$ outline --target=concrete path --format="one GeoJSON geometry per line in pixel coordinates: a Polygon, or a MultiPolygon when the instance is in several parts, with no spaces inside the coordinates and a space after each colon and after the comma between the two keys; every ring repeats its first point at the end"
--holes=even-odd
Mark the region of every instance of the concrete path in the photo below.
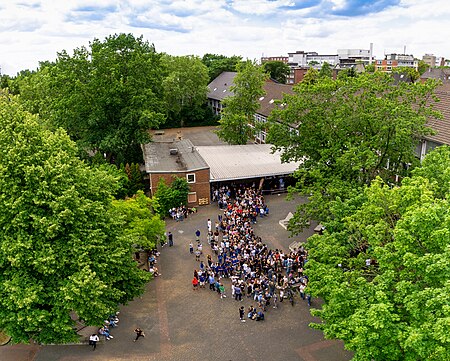
{"type": "MultiPolygon", "coordinates": [[[[203,241],[206,233],[206,218],[216,219],[219,211],[216,205],[199,208],[198,213],[181,222],[167,221],[167,229],[174,234],[174,247],[164,247],[158,263],[162,276],[149,283],[145,294],[122,308],[119,326],[113,330],[114,339],[98,345],[96,352],[86,345],[68,346],[0,346],[0,361],[82,361],[86,360],[187,361],[193,360],[212,361],[250,360],[293,361],[345,361],[351,359],[351,354],[345,351],[341,342],[324,340],[321,332],[308,327],[309,323],[315,321],[309,313],[307,304],[298,297],[293,307],[284,301],[278,309],[268,309],[265,322],[249,321],[240,323],[238,309],[242,304],[246,307],[254,303],[249,298],[240,303],[230,298],[230,282],[224,281],[228,298],[221,300],[216,293],[205,289],[193,292],[191,285],[194,268],[198,268],[198,263],[188,250],[188,242],[195,239],[194,233],[197,228],[201,229],[203,241]],[[133,343],[133,330],[137,327],[144,329],[146,336],[133,343]]],[[[295,203],[284,201],[284,195],[267,197],[271,215],[257,222],[254,228],[256,234],[261,236],[271,247],[286,250],[294,240],[303,240],[311,234],[311,229],[296,238],[289,238],[289,233],[278,224],[279,220],[285,218],[288,212],[295,210],[295,203]]],[[[208,244],[204,242],[204,255],[211,253],[208,244]]]]}

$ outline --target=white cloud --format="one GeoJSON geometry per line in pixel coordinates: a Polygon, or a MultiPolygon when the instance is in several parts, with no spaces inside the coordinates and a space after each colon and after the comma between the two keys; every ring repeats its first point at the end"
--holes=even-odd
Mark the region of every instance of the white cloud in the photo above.
{"type": "Polygon", "coordinates": [[[41,60],[55,60],[57,52],[66,49],[70,54],[75,47],[86,45],[95,38],[101,39],[113,33],[130,32],[155,44],[157,51],[163,51],[173,55],[214,53],[228,55],[238,55],[252,59],[259,58],[262,54],[278,56],[297,50],[315,51],[329,55],[341,48],[359,48],[368,49],[370,42],[374,43],[375,54],[379,59],[386,52],[402,52],[406,44],[406,51],[420,58],[425,53],[433,53],[439,56],[450,56],[445,36],[450,28],[450,2],[443,0],[426,1],[420,0],[402,0],[398,6],[392,6],[378,12],[357,16],[335,16],[332,8],[341,9],[345,7],[344,1],[244,0],[75,0],[56,1],[49,0],[19,0],[0,2],[0,64],[2,72],[13,75],[21,69],[35,69],[41,60]]]}

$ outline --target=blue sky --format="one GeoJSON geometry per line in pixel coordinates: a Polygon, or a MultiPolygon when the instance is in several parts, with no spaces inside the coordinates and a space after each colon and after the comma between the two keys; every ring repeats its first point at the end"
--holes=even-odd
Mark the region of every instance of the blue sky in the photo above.
{"type": "Polygon", "coordinates": [[[111,34],[125,32],[141,36],[155,45],[157,51],[177,55],[214,53],[228,55],[240,55],[245,58],[258,59],[262,56],[278,56],[299,50],[314,51],[325,54],[335,54],[339,48],[368,49],[372,42],[376,58],[383,58],[383,54],[393,52],[402,53],[406,45],[406,52],[420,58],[427,52],[450,59],[450,50],[446,37],[450,32],[450,1],[446,0],[177,0],[173,1],[163,0],[1,0],[0,5],[0,65],[2,73],[13,75],[21,69],[35,69],[40,61],[56,59],[56,53],[64,49],[71,53],[74,48],[86,45],[94,38],[102,39],[111,34]]]}

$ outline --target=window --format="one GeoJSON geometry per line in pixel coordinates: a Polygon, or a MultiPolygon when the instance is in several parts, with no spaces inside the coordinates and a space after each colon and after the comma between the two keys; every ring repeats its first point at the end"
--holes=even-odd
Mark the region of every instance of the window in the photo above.
{"type": "Polygon", "coordinates": [[[197,201],[197,197],[196,192],[189,192],[188,195],[188,203],[196,203],[197,201]]]}
{"type": "Polygon", "coordinates": [[[189,183],[195,183],[195,174],[193,173],[189,174],[186,175],[187,181],[189,183]]]}

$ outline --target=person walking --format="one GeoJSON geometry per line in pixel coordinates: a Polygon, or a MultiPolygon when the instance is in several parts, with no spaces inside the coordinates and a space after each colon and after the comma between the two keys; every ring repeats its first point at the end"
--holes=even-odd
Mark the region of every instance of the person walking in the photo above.
{"type": "Polygon", "coordinates": [[[169,247],[172,247],[173,245],[173,234],[170,232],[168,232],[168,239],[169,247]]]}
{"type": "Polygon", "coordinates": [[[92,334],[89,339],[89,345],[91,345],[93,349],[93,352],[96,348],[97,343],[99,340],[99,338],[97,334],[92,334]]]}
{"type": "Polygon", "coordinates": [[[244,306],[241,306],[239,309],[239,313],[240,321],[242,322],[246,322],[244,318],[244,315],[245,311],[244,306]]]}
{"type": "Polygon", "coordinates": [[[139,328],[137,328],[133,331],[136,333],[136,339],[135,337],[134,342],[136,342],[139,338],[140,337],[145,337],[145,334],[143,330],[139,328]]]}
{"type": "Polygon", "coordinates": [[[189,243],[189,248],[190,254],[193,254],[194,252],[194,250],[192,242],[189,243]]]}
{"type": "Polygon", "coordinates": [[[200,235],[201,233],[199,229],[197,229],[195,233],[196,237],[196,241],[199,242],[200,242],[200,235]]]}

